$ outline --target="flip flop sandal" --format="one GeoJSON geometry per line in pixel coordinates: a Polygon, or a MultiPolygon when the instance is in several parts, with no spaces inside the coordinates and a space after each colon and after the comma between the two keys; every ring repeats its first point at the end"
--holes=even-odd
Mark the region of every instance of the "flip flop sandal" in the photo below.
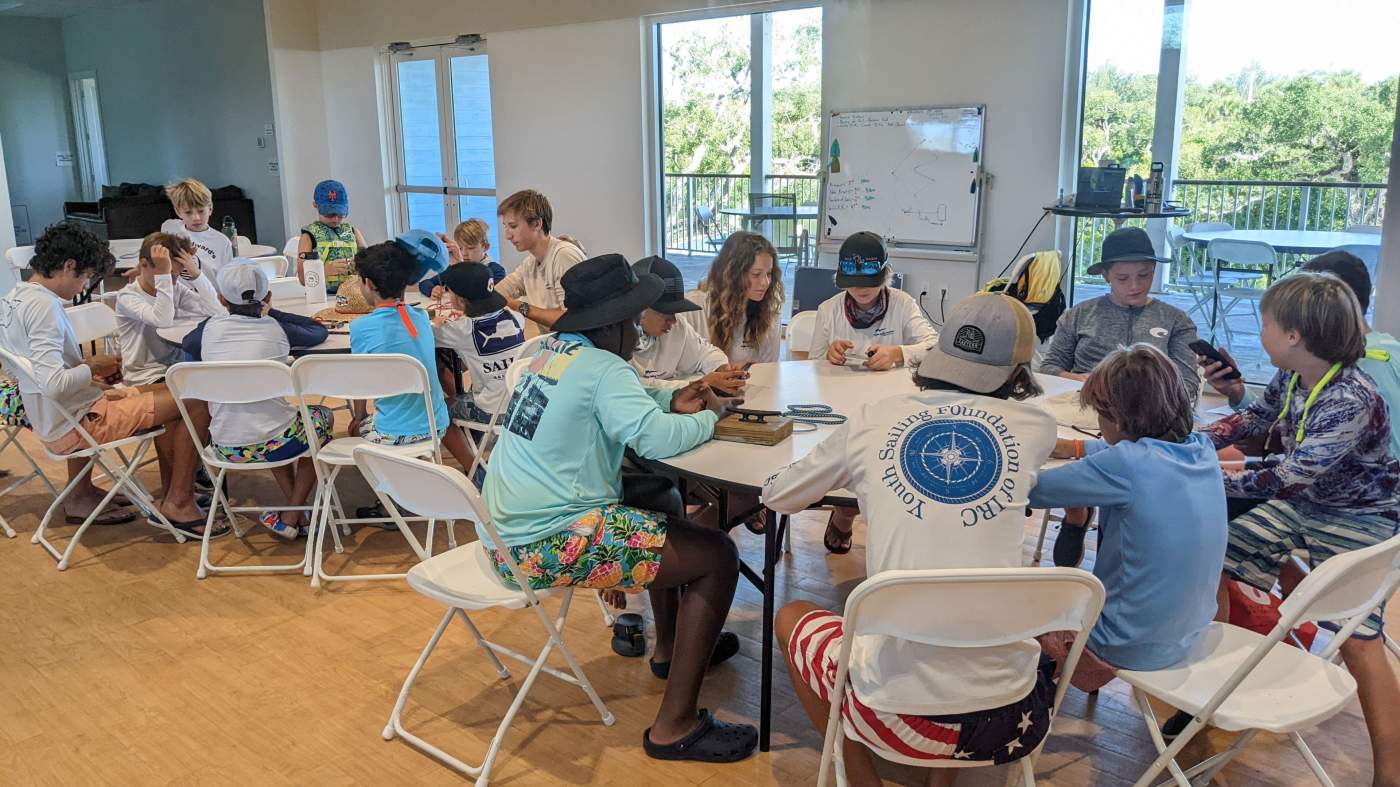
{"type": "Polygon", "coordinates": [[[760,510],[741,523],[750,532],[761,536],[766,530],[766,511],[760,510]]]}
{"type": "MultiPolygon", "coordinates": [[[[201,518],[182,522],[174,521],[169,522],[173,528],[192,539],[201,540],[204,536],[198,529],[206,524],[206,518],[201,518]]],[[[216,529],[210,536],[210,541],[219,539],[231,533],[232,529],[229,525],[216,523],[216,529]]],[[[162,523],[154,517],[147,517],[147,523],[157,527],[163,527],[162,523]]]]}
{"type": "MultiPolygon", "coordinates": [[[[739,638],[733,632],[723,631],[718,637],[709,662],[710,669],[717,666],[737,654],[740,648],[739,638]]],[[[649,660],[650,669],[656,677],[664,680],[668,679],[671,661],[658,662],[653,660],[649,660]]]]}
{"type": "Polygon", "coordinates": [[[649,737],[650,727],[644,733],[643,743],[645,753],[653,759],[668,760],[681,760],[718,763],[729,763],[745,759],[755,751],[758,737],[756,728],[752,725],[727,723],[715,720],[709,709],[701,709],[699,713],[699,723],[693,731],[683,738],[671,744],[659,745],[652,742],[649,737]]]}
{"type": "MultiPolygon", "coordinates": [[[[94,520],[93,526],[112,526],[126,524],[136,519],[137,515],[135,511],[109,510],[94,520]]],[[[65,515],[64,519],[66,524],[79,525],[86,521],[86,517],[70,516],[65,515]]]]}
{"type": "Polygon", "coordinates": [[[843,533],[836,528],[833,523],[829,520],[823,538],[823,544],[830,553],[838,555],[844,555],[851,552],[853,533],[843,533]]]}

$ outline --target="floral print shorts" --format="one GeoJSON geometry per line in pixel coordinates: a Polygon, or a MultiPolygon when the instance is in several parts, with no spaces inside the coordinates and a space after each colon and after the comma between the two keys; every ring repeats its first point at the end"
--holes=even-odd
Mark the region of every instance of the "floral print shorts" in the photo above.
{"type": "Polygon", "coordinates": [[[26,414],[23,402],[20,395],[17,383],[10,379],[0,379],[0,424],[25,428],[30,428],[30,422],[26,414]]]}
{"type": "MultiPolygon", "coordinates": [[[[309,449],[302,420],[299,414],[282,433],[266,441],[244,446],[231,446],[212,445],[215,451],[224,460],[232,463],[275,462],[298,456],[309,449]]],[[[333,414],[329,408],[319,405],[310,405],[309,409],[318,440],[318,445],[323,445],[331,439],[333,414]]]]}
{"type": "MultiPolygon", "coordinates": [[[[654,580],[660,565],[659,549],[666,541],[666,527],[663,518],[653,512],[613,504],[587,512],[565,530],[529,544],[511,547],[509,551],[534,589],[569,586],[597,589],[616,589],[631,593],[641,592],[654,580]]],[[[495,553],[497,570],[508,586],[517,587],[515,580],[500,551],[495,553]]]]}

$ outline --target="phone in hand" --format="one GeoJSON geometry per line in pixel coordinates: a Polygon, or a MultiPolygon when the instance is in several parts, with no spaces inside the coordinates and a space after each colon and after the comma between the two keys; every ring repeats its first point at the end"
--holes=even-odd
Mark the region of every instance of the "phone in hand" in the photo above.
{"type": "Polygon", "coordinates": [[[1198,339],[1188,345],[1193,352],[1212,361],[1222,364],[1228,371],[1222,379],[1229,380],[1241,379],[1241,374],[1237,367],[1217,349],[1206,341],[1198,339]]]}

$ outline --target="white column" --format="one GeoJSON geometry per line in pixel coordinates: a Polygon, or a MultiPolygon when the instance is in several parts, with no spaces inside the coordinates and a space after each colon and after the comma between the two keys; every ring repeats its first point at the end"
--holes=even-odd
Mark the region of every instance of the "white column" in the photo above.
{"type": "MultiPolygon", "coordinates": [[[[1169,199],[1171,194],[1170,184],[1175,180],[1185,88],[1185,35],[1190,0],[1164,0],[1163,23],[1157,87],[1153,140],[1151,148],[1153,161],[1164,162],[1164,200],[1169,199]]],[[[1166,233],[1170,219],[1152,219],[1147,222],[1147,230],[1160,256],[1167,256],[1166,233]]],[[[1160,265],[1157,270],[1154,289],[1160,290],[1164,284],[1168,266],[1160,265]]]]}
{"type": "MultiPolygon", "coordinates": [[[[1387,212],[1383,222],[1382,250],[1373,300],[1374,307],[1373,320],[1375,329],[1386,333],[1400,334],[1400,212],[1391,207],[1387,212]]],[[[1387,191],[1388,201],[1400,192],[1400,101],[1398,104],[1392,143],[1391,160],[1387,191]]]]}
{"type": "Polygon", "coordinates": [[[772,107],[772,23],[771,14],[765,13],[750,14],[751,26],[751,141],[750,192],[767,192],[766,176],[771,173],[772,107]]]}

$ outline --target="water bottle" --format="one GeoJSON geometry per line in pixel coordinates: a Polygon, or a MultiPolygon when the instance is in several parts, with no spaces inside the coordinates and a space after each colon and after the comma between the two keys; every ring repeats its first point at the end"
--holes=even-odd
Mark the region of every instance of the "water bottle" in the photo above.
{"type": "Polygon", "coordinates": [[[228,237],[232,247],[232,256],[237,257],[239,253],[237,237],[237,228],[234,220],[232,216],[224,216],[222,224],[222,233],[228,237]]]}
{"type": "Polygon", "coordinates": [[[309,304],[324,304],[328,301],[324,268],[324,262],[313,252],[308,252],[302,256],[302,271],[306,301],[309,304]]]}

